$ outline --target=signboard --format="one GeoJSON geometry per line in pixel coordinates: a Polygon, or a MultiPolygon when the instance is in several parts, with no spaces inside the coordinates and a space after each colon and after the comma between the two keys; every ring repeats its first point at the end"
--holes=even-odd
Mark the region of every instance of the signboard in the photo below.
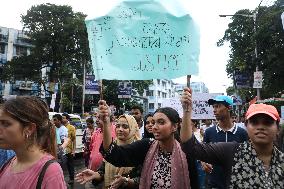
{"type": "Polygon", "coordinates": [[[119,82],[118,89],[118,98],[131,98],[132,92],[132,83],[130,82],[119,82]]]}
{"type": "Polygon", "coordinates": [[[258,72],[254,72],[254,81],[253,88],[262,88],[262,81],[263,77],[262,76],[262,72],[260,71],[256,71],[258,72]]]}
{"type": "Polygon", "coordinates": [[[91,58],[95,73],[99,80],[103,79],[114,80],[137,80],[160,79],[170,79],[198,73],[199,50],[199,29],[194,22],[190,15],[176,16],[173,14],[162,5],[162,1],[124,1],[116,7],[108,14],[105,16],[86,21],[91,58]]]}
{"type": "MultiPolygon", "coordinates": [[[[221,94],[213,93],[199,93],[197,94],[193,94],[192,105],[193,110],[192,115],[192,119],[215,119],[212,106],[211,107],[208,103],[208,100],[211,99],[216,98],[214,97],[221,94]]],[[[171,107],[176,110],[179,114],[180,117],[183,117],[182,105],[181,104],[180,99],[176,98],[171,98],[173,99],[164,99],[162,105],[162,107],[171,107]]]]}
{"type": "Polygon", "coordinates": [[[32,90],[32,88],[33,82],[29,81],[22,81],[21,83],[20,81],[19,89],[22,90],[32,90]]]}
{"type": "Polygon", "coordinates": [[[249,78],[248,74],[237,71],[236,71],[234,75],[234,80],[237,88],[247,88],[251,87],[249,82],[249,78]]]}
{"type": "Polygon", "coordinates": [[[100,88],[99,84],[97,80],[95,80],[95,76],[93,75],[86,75],[85,78],[85,94],[100,94],[100,88]]]}
{"type": "Polygon", "coordinates": [[[240,96],[235,96],[233,95],[231,96],[233,100],[233,105],[242,105],[243,104],[242,100],[240,96]]]}

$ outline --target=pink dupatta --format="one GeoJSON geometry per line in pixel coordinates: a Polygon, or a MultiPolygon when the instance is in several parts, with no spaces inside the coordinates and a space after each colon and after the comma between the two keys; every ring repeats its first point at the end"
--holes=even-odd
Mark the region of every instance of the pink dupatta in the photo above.
{"type": "MultiPolygon", "coordinates": [[[[171,157],[171,189],[189,189],[190,187],[189,175],[188,168],[187,160],[185,155],[181,148],[179,143],[175,140],[173,150],[171,157]]],[[[158,141],[155,141],[151,146],[148,152],[144,161],[144,163],[141,175],[139,189],[149,189],[151,186],[151,182],[152,176],[154,169],[155,163],[156,165],[158,155],[159,147],[158,141]]]]}
{"type": "MultiPolygon", "coordinates": [[[[91,140],[90,147],[90,154],[89,169],[95,171],[101,166],[103,159],[103,157],[99,150],[103,140],[103,135],[102,130],[101,128],[97,128],[93,133],[91,140]]],[[[112,137],[115,138],[115,126],[113,123],[112,128],[112,137]]]]}

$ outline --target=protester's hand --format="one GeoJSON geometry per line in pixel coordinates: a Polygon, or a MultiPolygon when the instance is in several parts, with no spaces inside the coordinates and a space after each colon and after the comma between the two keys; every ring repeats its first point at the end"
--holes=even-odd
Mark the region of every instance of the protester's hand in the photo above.
{"type": "Polygon", "coordinates": [[[192,93],[191,89],[190,89],[186,87],[184,90],[184,91],[181,97],[181,101],[182,107],[184,111],[192,111],[192,93]]]}
{"type": "Polygon", "coordinates": [[[114,176],[115,180],[111,183],[111,185],[110,189],[117,189],[124,184],[125,181],[126,183],[126,178],[121,176],[122,175],[116,175],[114,176]]]}
{"type": "Polygon", "coordinates": [[[204,162],[201,162],[202,169],[207,173],[211,173],[213,169],[212,165],[204,162]]]}
{"type": "Polygon", "coordinates": [[[99,102],[99,118],[105,123],[111,122],[110,121],[110,115],[111,113],[109,108],[106,102],[107,101],[101,100],[99,102]]]}
{"type": "Polygon", "coordinates": [[[79,184],[84,184],[89,181],[93,180],[95,177],[95,172],[89,169],[87,169],[83,171],[75,176],[75,181],[81,183],[79,184]]]}

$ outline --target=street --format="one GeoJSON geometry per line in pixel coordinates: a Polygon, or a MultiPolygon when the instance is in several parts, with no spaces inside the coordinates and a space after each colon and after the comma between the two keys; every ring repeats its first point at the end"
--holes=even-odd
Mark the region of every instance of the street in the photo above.
{"type": "MultiPolygon", "coordinates": [[[[74,159],[75,173],[75,175],[81,171],[85,169],[84,162],[84,157],[83,159],[82,154],[77,154],[74,159]]],[[[85,186],[75,182],[73,186],[68,185],[69,178],[67,169],[65,167],[64,169],[64,175],[65,181],[68,186],[68,189],[84,189],[85,187],[85,186]]]]}

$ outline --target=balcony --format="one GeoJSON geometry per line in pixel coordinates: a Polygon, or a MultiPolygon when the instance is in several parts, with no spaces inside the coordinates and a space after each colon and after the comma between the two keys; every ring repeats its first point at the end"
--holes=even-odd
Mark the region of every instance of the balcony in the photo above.
{"type": "Polygon", "coordinates": [[[14,45],[22,46],[29,47],[33,47],[32,43],[31,45],[31,40],[29,38],[19,37],[14,41],[14,45]]]}
{"type": "Polygon", "coordinates": [[[0,43],[8,43],[8,35],[6,35],[0,34],[0,43]]]}

